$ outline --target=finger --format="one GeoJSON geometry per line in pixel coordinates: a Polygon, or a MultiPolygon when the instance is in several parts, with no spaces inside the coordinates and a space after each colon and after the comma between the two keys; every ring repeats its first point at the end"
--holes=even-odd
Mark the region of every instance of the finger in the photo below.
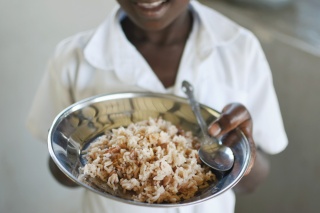
{"type": "Polygon", "coordinates": [[[208,130],[211,135],[216,137],[224,134],[236,128],[236,127],[243,128],[247,132],[245,133],[250,133],[251,131],[252,126],[251,121],[251,117],[249,113],[245,107],[241,104],[235,103],[227,105],[223,110],[219,118],[210,125],[208,130]],[[245,126],[249,124],[249,127],[245,126]]]}
{"type": "Polygon", "coordinates": [[[246,171],[244,175],[248,175],[251,171],[252,167],[253,168],[256,157],[256,146],[253,139],[252,134],[252,124],[251,120],[249,120],[244,122],[239,126],[239,127],[246,137],[249,143],[250,151],[250,161],[246,171]]]}
{"type": "Polygon", "coordinates": [[[227,146],[232,147],[236,145],[241,139],[241,135],[239,135],[238,131],[234,130],[231,131],[221,137],[221,139],[220,139],[223,144],[227,146]]]}
{"type": "Polygon", "coordinates": [[[248,166],[246,170],[244,175],[248,175],[251,171],[251,170],[253,167],[255,162],[256,156],[256,147],[254,142],[251,137],[247,137],[248,141],[249,141],[250,151],[250,161],[248,166]]]}
{"type": "Polygon", "coordinates": [[[247,109],[241,104],[233,103],[228,105],[223,109],[221,114],[219,118],[210,125],[208,129],[209,133],[210,134],[217,137],[224,135],[227,139],[223,141],[226,145],[231,146],[236,143],[233,139],[232,134],[231,134],[235,128],[239,128],[244,134],[248,140],[250,148],[251,159],[247,168],[245,175],[249,174],[254,164],[256,156],[256,149],[254,141],[252,137],[252,121],[251,116],[247,109]]]}

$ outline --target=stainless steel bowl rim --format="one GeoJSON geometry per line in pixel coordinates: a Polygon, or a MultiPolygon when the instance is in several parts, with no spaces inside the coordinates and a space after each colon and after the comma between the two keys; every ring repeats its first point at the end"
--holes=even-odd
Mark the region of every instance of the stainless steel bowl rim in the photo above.
{"type": "MultiPolygon", "coordinates": [[[[75,178],[60,164],[59,160],[55,154],[53,148],[52,140],[53,132],[59,124],[61,120],[70,114],[87,106],[91,104],[100,102],[105,101],[121,99],[129,98],[144,97],[155,97],[169,99],[183,103],[188,104],[188,100],[185,98],[167,94],[147,92],[124,92],[120,93],[103,94],[94,96],[84,99],[73,104],[66,108],[57,115],[54,120],[52,125],[49,130],[48,135],[48,147],[49,153],[53,160],[62,172],[72,180],[78,184],[91,191],[99,194],[107,198],[117,201],[125,203],[130,204],[147,207],[158,207],[162,208],[179,207],[198,204],[213,198],[229,190],[239,182],[243,176],[249,163],[250,159],[250,155],[246,156],[243,167],[238,176],[225,188],[219,191],[215,192],[210,196],[202,199],[184,203],[166,203],[160,204],[154,203],[150,204],[131,200],[123,199],[109,194],[103,193],[92,188],[83,183],[76,178],[75,178]]],[[[250,152],[250,148],[249,143],[244,134],[239,130],[239,132],[242,136],[245,141],[244,145],[246,149],[250,152]]],[[[201,107],[211,110],[218,114],[220,113],[206,105],[200,104],[201,107]]]]}

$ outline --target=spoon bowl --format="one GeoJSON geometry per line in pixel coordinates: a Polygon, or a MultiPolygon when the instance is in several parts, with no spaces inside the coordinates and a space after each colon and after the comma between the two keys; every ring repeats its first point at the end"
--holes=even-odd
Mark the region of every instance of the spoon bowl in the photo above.
{"type": "Polygon", "coordinates": [[[199,157],[205,164],[214,169],[220,171],[227,171],[231,169],[234,163],[234,155],[231,149],[221,143],[218,139],[214,137],[210,137],[208,133],[208,129],[207,125],[202,116],[200,112],[200,108],[199,103],[195,100],[193,92],[193,88],[191,84],[187,81],[183,81],[182,86],[183,90],[187,96],[192,109],[195,115],[201,130],[202,137],[200,140],[201,146],[198,151],[199,157]]]}

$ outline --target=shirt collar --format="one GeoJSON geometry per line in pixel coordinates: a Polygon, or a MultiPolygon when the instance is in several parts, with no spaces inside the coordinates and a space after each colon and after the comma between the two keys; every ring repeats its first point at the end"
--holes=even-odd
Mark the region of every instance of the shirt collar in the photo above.
{"type": "Polygon", "coordinates": [[[100,68],[98,69],[108,70],[113,68],[114,60],[115,60],[114,53],[114,48],[112,48],[118,39],[117,38],[117,34],[119,34],[119,27],[120,29],[119,19],[121,16],[121,12],[120,7],[118,4],[111,12],[107,18],[96,30],[84,49],[84,55],[86,59],[89,63],[95,67],[100,68]]]}
{"type": "MultiPolygon", "coordinates": [[[[121,28],[120,21],[124,16],[124,13],[118,4],[111,12],[109,16],[98,28],[87,44],[84,50],[85,57],[90,64],[102,70],[116,70],[116,74],[121,80],[129,84],[138,83],[131,80],[135,79],[140,75],[140,79],[145,78],[155,78],[154,73],[149,72],[147,76],[143,69],[150,69],[149,65],[145,62],[144,64],[133,63],[138,54],[135,48],[126,38],[121,28]],[[117,68],[122,70],[117,70],[117,68]]],[[[226,45],[236,39],[239,34],[241,28],[237,25],[217,12],[195,1],[191,1],[190,7],[195,17],[199,24],[199,26],[195,42],[195,46],[197,53],[197,57],[203,58],[209,55],[216,48],[220,46],[226,45]]],[[[164,90],[163,86],[159,84],[160,85],[152,85],[157,90],[164,90]]]]}
{"type": "Polygon", "coordinates": [[[199,47],[202,51],[202,54],[206,54],[206,52],[210,51],[214,48],[222,46],[227,45],[233,41],[239,36],[241,31],[241,27],[216,11],[196,1],[191,1],[191,7],[195,16],[199,19],[201,30],[198,32],[200,33],[199,38],[199,47]]]}

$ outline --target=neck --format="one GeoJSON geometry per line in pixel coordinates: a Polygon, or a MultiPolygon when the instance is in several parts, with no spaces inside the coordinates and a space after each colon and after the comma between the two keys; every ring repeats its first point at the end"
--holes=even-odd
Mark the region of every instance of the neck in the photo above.
{"type": "Polygon", "coordinates": [[[155,45],[171,45],[186,41],[192,28],[192,15],[190,11],[187,11],[179,17],[168,26],[163,29],[155,31],[147,31],[137,26],[127,17],[123,20],[122,25],[125,34],[130,42],[134,44],[145,43],[151,43],[155,45]]]}

